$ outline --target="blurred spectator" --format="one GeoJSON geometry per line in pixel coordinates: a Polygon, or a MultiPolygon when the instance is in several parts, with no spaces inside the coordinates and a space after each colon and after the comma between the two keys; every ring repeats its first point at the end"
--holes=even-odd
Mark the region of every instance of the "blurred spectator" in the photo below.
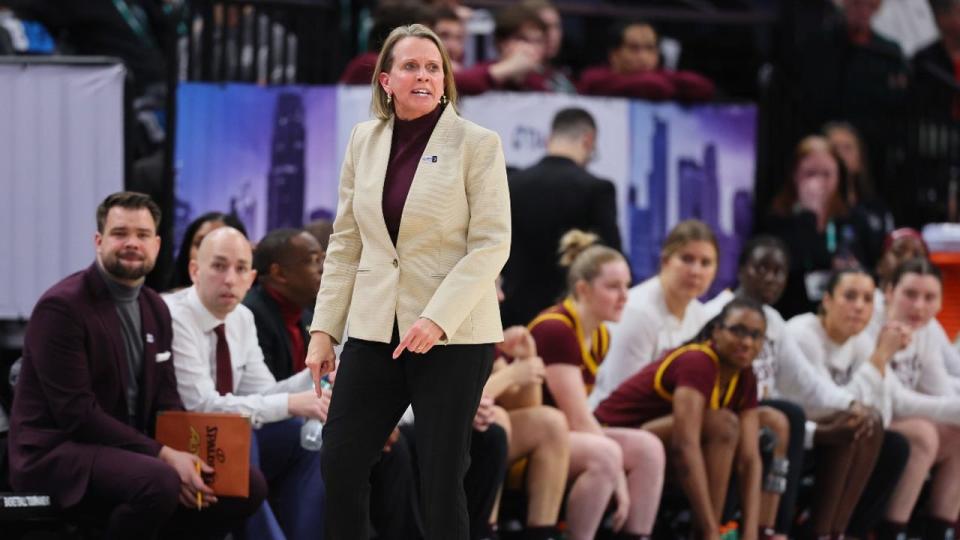
{"type": "Polygon", "coordinates": [[[815,311],[832,270],[860,266],[863,256],[862,245],[856,228],[849,218],[849,211],[840,193],[841,176],[845,171],[840,158],[832,149],[828,140],[820,136],[807,136],[797,145],[790,175],[775,198],[766,225],[766,231],[781,238],[790,249],[790,271],[783,296],[774,306],[786,319],[798,314],[815,311]]]}
{"type": "Polygon", "coordinates": [[[374,22],[369,34],[368,45],[368,51],[353,58],[348,64],[341,75],[339,82],[343,84],[354,85],[370,85],[373,81],[375,66],[380,49],[385,39],[393,29],[399,26],[417,23],[432,27],[433,21],[432,10],[417,0],[398,0],[400,1],[381,2],[373,16],[374,22]]]}
{"type": "Polygon", "coordinates": [[[323,252],[315,238],[305,230],[281,228],[269,232],[258,244],[253,256],[252,265],[257,274],[257,282],[249,289],[242,303],[249,308],[253,315],[259,343],[265,364],[278,381],[288,378],[305,369],[306,347],[309,341],[308,328],[320,283],[323,252]]]}
{"type": "Polygon", "coordinates": [[[234,228],[246,235],[246,230],[244,226],[235,215],[218,212],[208,212],[198,217],[188,225],[181,240],[173,271],[173,275],[166,290],[173,291],[188,287],[193,284],[189,274],[189,262],[196,258],[198,248],[204,237],[214,230],[226,225],[234,228]]]}
{"type": "Polygon", "coordinates": [[[653,100],[708,101],[714,96],[715,86],[710,80],[694,72],[669,70],[662,67],[659,46],[659,38],[653,26],[645,22],[634,21],[615,24],[611,30],[608,45],[608,65],[591,67],[584,71],[580,78],[579,89],[582,94],[631,97],[653,100]]]}
{"type": "Polygon", "coordinates": [[[496,16],[495,42],[499,52],[499,60],[483,62],[456,73],[456,81],[459,93],[466,95],[476,95],[492,90],[536,91],[547,92],[565,90],[563,86],[556,86],[556,72],[546,64],[547,27],[537,12],[519,4],[504,8],[496,16]]]}
{"type": "Polygon", "coordinates": [[[135,95],[142,95],[148,87],[155,84],[160,85],[165,83],[167,60],[164,55],[164,42],[172,34],[171,19],[165,12],[161,2],[150,0],[87,0],[83,2],[75,2],[52,0],[8,0],[4,3],[13,8],[20,17],[39,21],[62,39],[66,48],[78,54],[120,57],[132,74],[135,95]]]}
{"type": "Polygon", "coordinates": [[[537,12],[546,27],[545,56],[545,63],[550,66],[551,79],[550,83],[556,92],[575,93],[576,89],[570,78],[570,71],[568,67],[558,65],[557,60],[563,43],[563,28],[560,13],[550,0],[523,0],[522,5],[537,12]]]}
{"type": "Polygon", "coordinates": [[[871,21],[880,6],[881,0],[842,0],[842,13],[804,43],[795,64],[797,69],[794,80],[798,91],[797,97],[810,130],[816,129],[826,121],[834,119],[846,119],[858,127],[872,147],[879,147],[873,139],[889,140],[890,119],[901,113],[908,81],[906,61],[898,44],[872,30],[871,21]]]}
{"type": "Polygon", "coordinates": [[[851,124],[844,122],[831,122],[824,127],[823,134],[828,139],[833,150],[843,161],[847,174],[847,181],[840,188],[841,194],[850,209],[850,216],[860,232],[864,250],[863,262],[866,268],[873,269],[881,256],[885,236],[894,229],[894,218],[887,206],[876,193],[870,173],[869,162],[864,143],[857,130],[851,124]]]}
{"type": "Polygon", "coordinates": [[[458,0],[424,0],[424,3],[435,8],[438,11],[448,9],[453,11],[462,21],[466,21],[470,19],[474,12],[474,10],[469,7],[465,6],[458,0]]]}
{"type": "Polygon", "coordinates": [[[960,121],[960,0],[929,0],[941,38],[917,53],[912,62],[914,78],[913,85],[913,104],[933,118],[960,121]]]}
{"type": "Polygon", "coordinates": [[[12,11],[0,4],[0,55],[25,54],[53,54],[55,50],[55,45],[52,38],[44,25],[36,21],[23,20],[15,16],[12,11]]]}
{"type": "Polygon", "coordinates": [[[890,38],[898,43],[907,57],[911,57],[920,49],[936,39],[938,34],[929,0],[888,0],[883,1],[871,25],[877,32],[890,38]]]}
{"type": "Polygon", "coordinates": [[[445,5],[440,5],[434,12],[434,24],[433,29],[445,46],[450,57],[455,71],[462,69],[465,49],[466,29],[463,19],[451,8],[445,5]]]}

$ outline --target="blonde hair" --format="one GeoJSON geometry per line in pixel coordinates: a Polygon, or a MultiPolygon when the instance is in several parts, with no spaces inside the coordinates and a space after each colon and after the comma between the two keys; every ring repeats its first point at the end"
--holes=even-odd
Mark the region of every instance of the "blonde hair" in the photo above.
{"type": "Polygon", "coordinates": [[[588,283],[598,276],[603,265],[613,261],[622,261],[626,262],[622,254],[611,248],[597,243],[599,238],[596,234],[588,233],[578,229],[572,229],[562,236],[559,247],[560,265],[568,269],[567,274],[567,284],[568,294],[575,296],[575,287],[577,282],[582,280],[588,283]]]}
{"type": "Polygon", "coordinates": [[[689,243],[696,241],[703,241],[708,242],[714,247],[716,257],[719,251],[716,237],[710,226],[700,220],[690,219],[678,223],[670,232],[665,240],[660,252],[660,258],[661,264],[689,243]]]}
{"type": "Polygon", "coordinates": [[[457,93],[452,64],[449,55],[440,39],[431,29],[421,24],[413,24],[398,27],[390,32],[383,45],[377,60],[372,81],[371,111],[378,119],[387,120],[394,114],[393,108],[388,101],[386,92],[379,81],[379,73],[391,71],[393,63],[393,51],[397,43],[404,38],[413,37],[430,40],[439,50],[442,60],[444,80],[444,94],[449,104],[455,107],[457,102],[457,93]]]}

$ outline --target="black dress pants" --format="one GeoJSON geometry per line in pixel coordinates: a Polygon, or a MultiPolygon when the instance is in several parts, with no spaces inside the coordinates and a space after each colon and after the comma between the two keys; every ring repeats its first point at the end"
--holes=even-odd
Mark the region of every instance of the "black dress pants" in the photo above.
{"type": "Polygon", "coordinates": [[[401,432],[400,437],[391,447],[389,452],[382,452],[380,459],[373,469],[371,476],[371,519],[377,540],[419,540],[423,538],[422,525],[417,500],[417,494],[413,452],[406,432],[401,432]]]}
{"type": "Polygon", "coordinates": [[[408,405],[412,404],[416,419],[415,441],[420,479],[420,506],[426,540],[468,540],[469,524],[463,481],[468,467],[472,425],[484,385],[492,367],[493,345],[438,345],[425,354],[404,353],[396,361],[391,357],[398,341],[396,331],[391,344],[353,339],[347,341],[342,352],[335,386],[323,434],[322,471],[327,489],[327,540],[357,540],[366,536],[369,517],[370,480],[371,469],[379,459],[384,443],[408,405]]]}
{"type": "MultiPolygon", "coordinates": [[[[464,486],[470,523],[470,540],[482,540],[491,536],[492,530],[489,521],[507,470],[508,446],[506,432],[500,425],[493,423],[484,431],[472,431],[470,450],[470,464],[464,480],[464,486]]],[[[401,429],[411,440],[415,438],[415,425],[405,425],[401,429]]],[[[410,450],[416,457],[416,448],[411,443],[410,450]]]]}

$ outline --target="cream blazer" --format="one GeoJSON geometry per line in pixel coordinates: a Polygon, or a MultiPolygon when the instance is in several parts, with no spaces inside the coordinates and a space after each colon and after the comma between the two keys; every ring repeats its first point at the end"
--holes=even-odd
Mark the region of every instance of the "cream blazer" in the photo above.
{"type": "Polygon", "coordinates": [[[460,118],[452,106],[445,107],[419,161],[404,207],[396,247],[390,239],[382,210],[383,187],[391,148],[393,120],[371,120],[354,126],[341,170],[338,209],[323,269],[323,276],[310,331],[323,331],[339,342],[343,339],[345,326],[350,337],[389,344],[395,318],[402,336],[420,316],[434,321],[444,332],[446,344],[496,343],[502,341],[502,328],[495,281],[509,255],[511,234],[510,207],[504,156],[498,134],[460,118]]]}

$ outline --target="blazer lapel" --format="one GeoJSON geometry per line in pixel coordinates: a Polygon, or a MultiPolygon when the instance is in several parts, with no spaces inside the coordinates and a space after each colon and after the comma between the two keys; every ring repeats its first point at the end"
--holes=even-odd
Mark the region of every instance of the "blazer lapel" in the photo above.
{"type": "MultiPolygon", "coordinates": [[[[440,168],[433,163],[425,166],[422,157],[433,156],[441,160],[446,159],[446,152],[449,148],[449,138],[450,132],[458,118],[453,106],[447,105],[437,122],[424,150],[423,155],[417,164],[416,170],[407,196],[407,202],[416,197],[419,189],[429,189],[431,182],[441,180],[435,178],[440,168]]],[[[410,204],[404,204],[398,235],[398,244],[405,235],[405,231],[409,234],[408,227],[405,227],[405,217],[410,204]]]]}
{"type": "Polygon", "coordinates": [[[120,318],[116,311],[116,306],[109,294],[107,287],[95,264],[89,268],[87,276],[95,303],[95,313],[104,335],[108,337],[113,352],[112,357],[116,371],[119,375],[121,383],[121,394],[124,398],[123,409],[126,410],[126,389],[129,383],[128,377],[129,367],[123,342],[120,318]]]}
{"type": "Polygon", "coordinates": [[[156,386],[156,360],[158,352],[158,347],[160,340],[160,336],[158,332],[158,324],[154,311],[146,300],[145,295],[141,294],[139,298],[139,302],[141,317],[141,330],[143,334],[143,356],[142,377],[139,400],[140,409],[138,413],[142,427],[149,425],[149,412],[153,409],[154,393],[156,386]]]}
{"type": "Polygon", "coordinates": [[[376,222],[375,226],[378,230],[378,234],[385,245],[393,246],[393,244],[386,226],[385,218],[383,212],[383,195],[387,169],[389,163],[394,121],[392,116],[371,139],[371,150],[363,155],[372,156],[369,171],[369,175],[363,178],[357,177],[355,181],[355,199],[362,183],[365,192],[371,194],[375,197],[372,201],[366,196],[367,204],[373,212],[371,216],[376,222]]]}

